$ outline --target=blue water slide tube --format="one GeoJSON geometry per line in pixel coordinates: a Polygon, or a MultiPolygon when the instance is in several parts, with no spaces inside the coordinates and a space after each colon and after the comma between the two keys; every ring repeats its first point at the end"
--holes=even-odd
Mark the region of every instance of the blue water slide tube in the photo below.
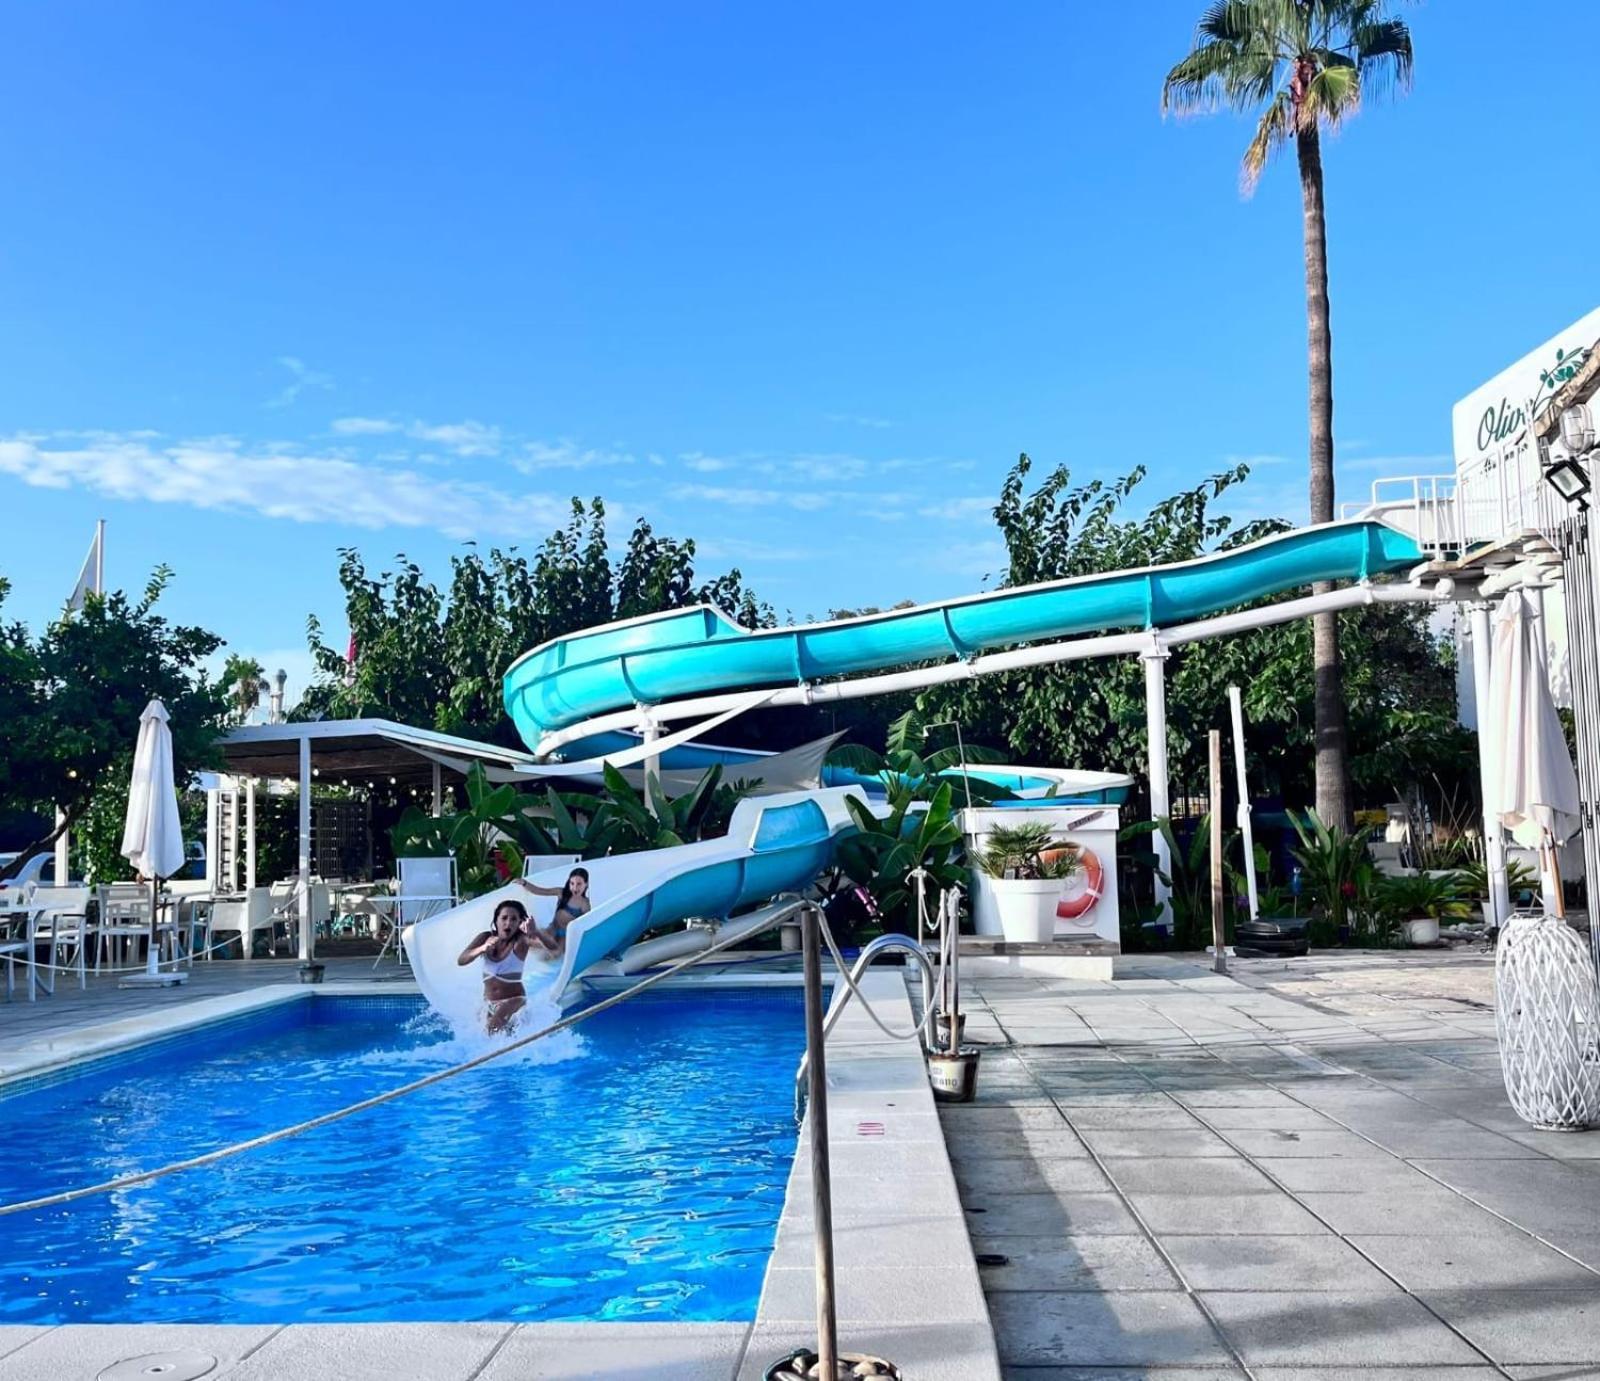
{"type": "MultiPolygon", "coordinates": [[[[543,990],[559,998],[573,980],[603,961],[617,957],[649,930],[691,918],[724,919],[788,891],[804,890],[832,861],[837,842],[856,828],[845,799],[861,792],[841,788],[744,799],[736,805],[726,835],[688,845],[584,861],[590,876],[591,911],[571,925],[562,958],[543,964],[531,953],[525,972],[529,991],[543,990]]],[[[481,1023],[483,1006],[480,964],[458,965],[457,957],[477,935],[489,929],[494,910],[507,899],[520,901],[542,925],[552,920],[554,900],[532,896],[516,882],[410,926],[405,933],[406,948],[420,987],[432,1005],[460,1027],[481,1023]]],[[[571,863],[531,875],[530,880],[548,888],[565,882],[571,863]]]]}
{"type": "Polygon", "coordinates": [[[1030,642],[1123,629],[1161,627],[1203,618],[1321,581],[1362,579],[1408,569],[1424,559],[1415,539],[1378,521],[1357,520],[1303,528],[1191,561],[1021,587],[839,621],[756,631],[746,630],[716,608],[702,606],[607,625],[550,641],[521,656],[507,671],[503,685],[505,707],[527,743],[536,750],[544,735],[629,706],[736,689],[754,690],[878,671],[1030,642]]]}

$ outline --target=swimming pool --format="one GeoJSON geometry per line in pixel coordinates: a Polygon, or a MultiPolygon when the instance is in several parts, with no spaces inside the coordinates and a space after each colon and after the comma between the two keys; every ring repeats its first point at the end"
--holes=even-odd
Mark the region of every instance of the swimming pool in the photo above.
{"type": "MultiPolygon", "coordinates": [[[[145,1187],[0,1221],[0,1323],[149,1322],[740,1320],[753,1318],[795,1147],[793,1079],[805,1032],[799,991],[752,988],[644,994],[585,1023],[548,1062],[530,1063],[519,1054],[349,1120],[145,1187]]],[[[318,996],[209,1026],[0,1094],[0,1199],[16,1201],[168,1162],[310,1117],[451,1064],[469,1052],[415,998],[318,996]]]]}

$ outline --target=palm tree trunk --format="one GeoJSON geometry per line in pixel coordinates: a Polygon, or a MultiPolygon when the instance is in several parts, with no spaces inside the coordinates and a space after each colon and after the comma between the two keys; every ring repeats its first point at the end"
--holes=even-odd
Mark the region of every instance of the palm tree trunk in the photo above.
{"type": "MultiPolygon", "coordinates": [[[[1327,267],[1324,189],[1318,129],[1314,124],[1297,132],[1297,154],[1301,179],[1308,332],[1310,518],[1314,524],[1334,519],[1333,413],[1331,335],[1327,267]]],[[[1350,821],[1347,781],[1346,719],[1336,613],[1324,613],[1313,617],[1316,801],[1318,813],[1330,828],[1348,828],[1350,821]]],[[[1312,586],[1315,594],[1332,590],[1332,583],[1324,582],[1312,586]]]]}

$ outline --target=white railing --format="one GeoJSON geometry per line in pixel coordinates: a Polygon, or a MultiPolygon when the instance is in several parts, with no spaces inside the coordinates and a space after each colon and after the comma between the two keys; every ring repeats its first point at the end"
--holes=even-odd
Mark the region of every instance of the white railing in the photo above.
{"type": "Polygon", "coordinates": [[[1465,534],[1471,542],[1493,542],[1531,532],[1553,538],[1572,512],[1544,478],[1536,452],[1524,433],[1523,440],[1507,445],[1501,452],[1460,470],[1458,492],[1465,534]]]}
{"type": "Polygon", "coordinates": [[[1529,446],[1525,444],[1451,475],[1390,477],[1373,481],[1369,500],[1341,505],[1341,518],[1379,518],[1415,537],[1424,551],[1459,554],[1475,546],[1502,542],[1535,532],[1553,540],[1561,524],[1570,517],[1570,510],[1545,480],[1529,446]]]}
{"type": "Polygon", "coordinates": [[[1455,475],[1426,475],[1382,478],[1373,482],[1369,501],[1343,504],[1340,513],[1341,518],[1379,518],[1414,537],[1423,550],[1429,552],[1459,552],[1463,546],[1457,479],[1455,475]]]}

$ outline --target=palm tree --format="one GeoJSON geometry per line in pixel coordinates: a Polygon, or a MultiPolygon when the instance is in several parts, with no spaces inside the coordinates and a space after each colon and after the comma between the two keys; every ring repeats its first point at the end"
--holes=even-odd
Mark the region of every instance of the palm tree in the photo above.
{"type": "MultiPolygon", "coordinates": [[[[1162,112],[1203,113],[1226,107],[1239,112],[1262,112],[1243,159],[1242,188],[1249,196],[1272,154],[1293,139],[1301,181],[1308,332],[1310,517],[1314,524],[1334,519],[1332,370],[1321,130],[1333,129],[1358,110],[1364,94],[1409,86],[1414,58],[1408,25],[1387,15],[1384,0],[1219,0],[1201,17],[1192,51],[1168,73],[1163,87],[1162,112]]],[[[1317,811],[1329,824],[1348,827],[1345,717],[1336,614],[1326,613],[1313,617],[1317,811]]]]}

